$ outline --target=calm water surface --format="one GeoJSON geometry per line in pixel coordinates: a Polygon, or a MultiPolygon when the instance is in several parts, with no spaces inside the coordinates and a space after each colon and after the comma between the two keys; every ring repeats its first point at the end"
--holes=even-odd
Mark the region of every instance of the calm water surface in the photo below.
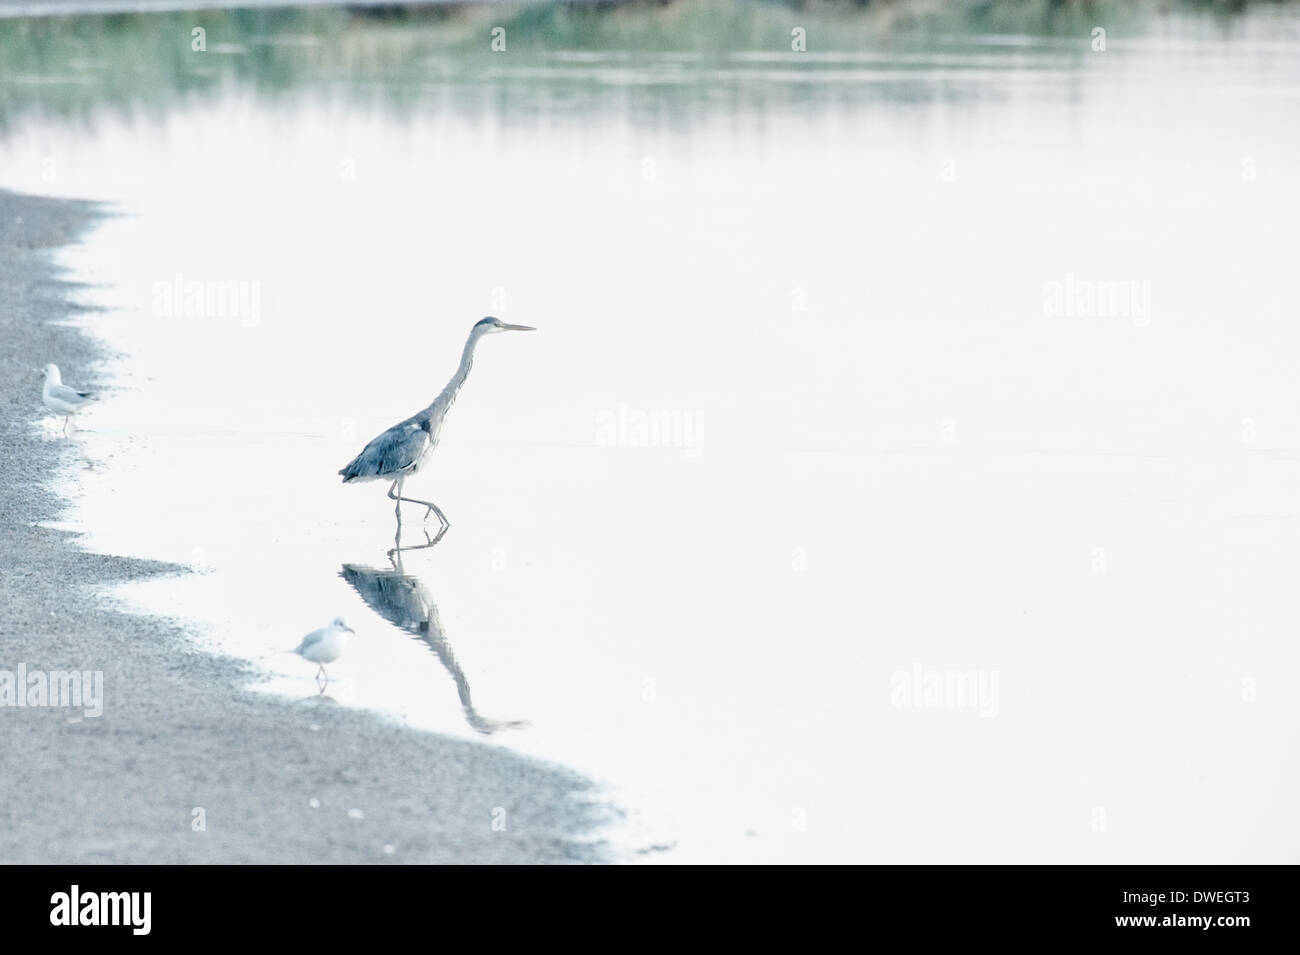
{"type": "MultiPolygon", "coordinates": [[[[112,201],[117,213],[64,258],[96,311],[85,320],[114,350],[108,395],[76,432],[86,463],[63,482],[88,548],[190,564],[198,570],[118,592],[129,605],[193,623],[211,647],[256,662],[265,691],[309,701],[314,667],[282,652],[339,613],[358,631],[328,690],[338,702],[566,764],[594,778],[629,815],[611,838],[629,858],[682,861],[1295,861],[1297,822],[1294,572],[1300,567],[1300,440],[1295,257],[1300,219],[1300,31],[1291,6],[1219,20],[1180,14],[1119,24],[1094,54],[1087,22],[902,31],[813,21],[809,54],[789,53],[789,13],[767,8],[749,33],[699,34],[711,8],[630,14],[618,27],[512,29],[507,53],[490,53],[487,18],[401,21],[210,15],[205,54],[188,49],[192,16],[133,18],[101,33],[6,33],[0,187],[112,201]],[[437,501],[454,525],[441,544],[391,557],[393,515],[380,485],[342,487],[335,473],[372,435],[426,404],[450,376],[472,321],[491,313],[540,331],[485,340],[432,463],[407,492],[437,501]],[[925,696],[936,679],[974,673],[977,697],[925,696]]],[[[402,544],[422,543],[413,507],[402,544]]]]}

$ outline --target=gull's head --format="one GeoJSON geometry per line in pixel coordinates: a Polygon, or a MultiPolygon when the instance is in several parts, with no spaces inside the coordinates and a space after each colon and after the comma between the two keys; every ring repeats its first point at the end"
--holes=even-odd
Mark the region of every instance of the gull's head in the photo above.
{"type": "Polygon", "coordinates": [[[474,330],[480,334],[493,334],[505,331],[531,331],[536,329],[530,326],[509,324],[504,322],[497,318],[488,316],[475,323],[474,330]]]}
{"type": "Polygon", "coordinates": [[[61,383],[61,377],[57,365],[50,363],[40,370],[39,374],[43,375],[47,381],[54,383],[61,383]]]}
{"type": "Polygon", "coordinates": [[[350,626],[349,627],[344,618],[340,616],[335,618],[331,623],[331,628],[341,631],[345,631],[349,633],[355,633],[350,626]]]}

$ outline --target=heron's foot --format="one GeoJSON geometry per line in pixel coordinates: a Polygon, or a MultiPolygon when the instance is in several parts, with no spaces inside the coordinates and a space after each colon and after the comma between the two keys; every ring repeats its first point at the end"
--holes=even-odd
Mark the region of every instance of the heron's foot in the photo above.
{"type": "Polygon", "coordinates": [[[427,521],[431,514],[436,514],[440,523],[445,526],[450,526],[449,522],[443,513],[437,505],[431,502],[422,500],[406,498],[401,498],[401,500],[425,506],[427,512],[423,515],[422,520],[427,521]]]}

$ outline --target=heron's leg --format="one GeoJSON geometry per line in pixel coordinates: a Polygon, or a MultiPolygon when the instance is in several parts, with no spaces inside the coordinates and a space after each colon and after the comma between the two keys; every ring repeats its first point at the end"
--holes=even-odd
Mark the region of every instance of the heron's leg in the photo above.
{"type": "Polygon", "coordinates": [[[400,528],[400,504],[404,501],[426,506],[426,519],[430,513],[436,513],[444,530],[451,525],[441,510],[431,502],[401,496],[404,485],[404,479],[397,479],[389,489],[388,496],[397,501],[398,524],[400,528]]]}
{"type": "Polygon", "coordinates": [[[401,499],[412,503],[416,503],[427,507],[425,518],[427,519],[429,513],[433,513],[437,515],[444,528],[449,528],[450,524],[444,514],[436,505],[431,502],[415,499],[402,497],[401,499]]]}
{"type": "Polygon", "coordinates": [[[401,516],[400,505],[402,501],[400,483],[401,485],[401,479],[394,480],[388,491],[388,498],[396,500],[395,511],[399,536],[400,538],[401,516]]]}

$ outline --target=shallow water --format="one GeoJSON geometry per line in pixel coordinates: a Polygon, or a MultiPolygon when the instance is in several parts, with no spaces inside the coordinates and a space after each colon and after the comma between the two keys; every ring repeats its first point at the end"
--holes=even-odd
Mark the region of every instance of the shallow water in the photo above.
{"type": "MultiPolygon", "coordinates": [[[[839,48],[792,54],[781,22],[705,50],[695,32],[645,11],[624,22],[625,44],[520,29],[516,57],[487,53],[487,21],[356,22],[341,41],[336,14],[300,21],[228,17],[209,30],[209,53],[162,67],[138,51],[187,40],[183,19],[138,17],[126,37],[50,44],[58,67],[6,71],[0,187],[113,201],[119,211],[66,259],[98,312],[86,320],[115,351],[110,392],[75,432],[90,466],[70,477],[70,521],[92,548],[189,564],[201,570],[119,592],[131,605],[192,621],[214,648],[255,661],[268,692],[309,699],[314,668],[283,651],[339,613],[358,631],[328,689],[334,700],[570,765],[597,780],[630,817],[611,838],[633,858],[675,861],[1294,861],[1297,703],[1285,677],[1298,662],[1289,582],[1300,558],[1300,430],[1295,379],[1300,33],[1290,6],[1219,20],[1172,14],[1113,30],[1105,53],[1091,53],[1086,22],[1042,30],[839,34],[839,48]],[[486,340],[432,462],[407,492],[437,501],[454,525],[440,544],[390,560],[394,515],[380,485],[342,487],[335,472],[374,434],[429,402],[454,368],[470,324],[486,313],[540,329],[486,340]],[[970,698],[944,680],[969,674],[970,698]]],[[[402,544],[423,542],[412,507],[402,544]]]]}

